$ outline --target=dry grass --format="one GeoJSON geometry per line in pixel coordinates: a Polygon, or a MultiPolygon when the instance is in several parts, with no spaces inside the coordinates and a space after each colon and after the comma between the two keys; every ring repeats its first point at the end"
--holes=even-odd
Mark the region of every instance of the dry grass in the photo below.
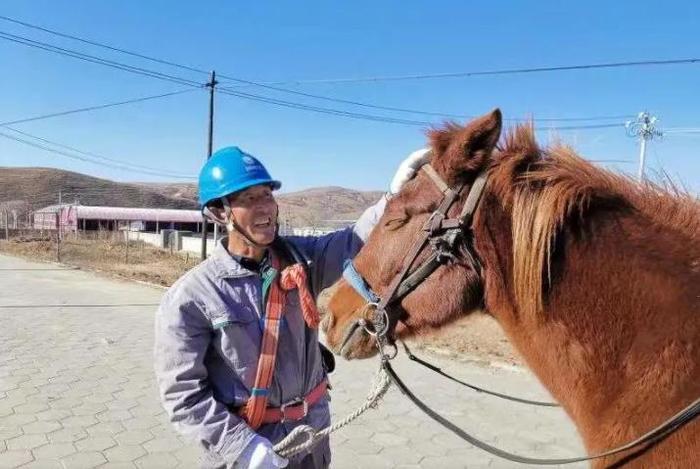
{"type": "MultiPolygon", "coordinates": [[[[68,236],[61,243],[61,263],[137,280],[144,281],[164,286],[169,286],[189,269],[198,264],[199,260],[198,256],[191,254],[187,255],[173,254],[142,242],[130,241],[127,261],[126,243],[108,239],[78,239],[68,236]]],[[[53,262],[57,261],[57,254],[55,238],[41,237],[21,237],[0,242],[0,251],[28,259],[53,262]]]]}

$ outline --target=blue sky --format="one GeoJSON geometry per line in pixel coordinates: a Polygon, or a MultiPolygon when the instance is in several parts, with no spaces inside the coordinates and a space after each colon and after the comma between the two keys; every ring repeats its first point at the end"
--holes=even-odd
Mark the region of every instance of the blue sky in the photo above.
{"type": "MultiPolygon", "coordinates": [[[[3,0],[0,14],[156,57],[259,82],[421,74],[639,60],[700,57],[700,5],[696,2],[568,2],[364,1],[342,2],[279,2],[93,1],[3,0]]],[[[474,116],[500,106],[506,118],[546,118],[632,115],[646,109],[658,116],[664,128],[700,128],[700,64],[366,83],[281,85],[293,90],[374,104],[474,116]]],[[[238,145],[263,160],[288,191],[323,185],[337,185],[359,189],[385,189],[397,164],[409,152],[425,144],[423,127],[358,120],[285,108],[218,95],[214,147],[238,145]]],[[[20,130],[112,158],[194,176],[205,159],[207,98],[203,90],[164,99],[17,125],[20,130]]],[[[178,90],[185,87],[92,64],[0,40],[0,122],[102,103],[178,90]]],[[[556,137],[575,146],[582,155],[593,160],[626,160],[606,165],[634,174],[640,146],[620,128],[539,133],[543,142],[556,137]]],[[[647,157],[650,171],[663,171],[695,192],[700,192],[700,134],[669,134],[651,145],[647,157]]],[[[51,166],[121,181],[168,180],[72,160],[0,138],[0,166],[51,166]]],[[[198,81],[206,81],[206,76],[160,66],[0,21],[0,30],[198,81]]],[[[388,112],[314,100],[247,86],[240,91],[319,106],[405,119],[426,120],[426,116],[388,112]]]]}

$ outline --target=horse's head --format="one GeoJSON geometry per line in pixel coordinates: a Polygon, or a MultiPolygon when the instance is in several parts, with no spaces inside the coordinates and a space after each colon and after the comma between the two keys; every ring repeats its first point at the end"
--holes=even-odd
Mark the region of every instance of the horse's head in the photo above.
{"type": "MultiPolygon", "coordinates": [[[[354,268],[370,289],[380,297],[394,294],[387,291],[397,286],[396,278],[405,270],[409,276],[439,251],[433,247],[438,237],[424,243],[414,259],[409,259],[419,247],[413,247],[426,236],[426,229],[431,225],[447,194],[440,182],[456,191],[461,188],[454,201],[446,210],[445,219],[458,220],[477,178],[490,164],[493,150],[500,137],[502,119],[499,109],[471,122],[465,126],[448,125],[445,129],[431,132],[432,155],[430,164],[437,176],[424,169],[388,202],[386,209],[363,248],[353,261],[354,268]]],[[[442,249],[442,257],[429,269],[430,273],[416,285],[409,285],[404,294],[387,306],[390,339],[409,337],[414,330],[440,327],[466,313],[479,309],[483,302],[483,289],[478,262],[471,246],[471,236],[467,225],[465,229],[451,230],[450,234],[458,235],[449,249],[442,249]]],[[[376,308],[345,279],[339,282],[327,305],[327,313],[323,324],[330,347],[347,358],[365,358],[376,354],[375,340],[361,327],[357,327],[358,320],[376,321],[376,308]]]]}

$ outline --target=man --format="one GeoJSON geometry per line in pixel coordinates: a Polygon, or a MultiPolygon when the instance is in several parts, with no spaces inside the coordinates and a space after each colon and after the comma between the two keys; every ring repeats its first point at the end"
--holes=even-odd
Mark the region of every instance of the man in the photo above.
{"type": "MultiPolygon", "coordinates": [[[[163,404],[179,432],[198,441],[205,448],[201,466],[211,468],[327,468],[331,462],[328,438],[288,461],[275,453],[271,448],[298,425],[310,425],[319,430],[330,425],[326,372],[318,339],[314,297],[341,276],[344,261],[354,256],[383,212],[387,196],[365,211],[354,226],[320,237],[278,237],[278,207],[272,192],[281,186],[257,159],[234,146],[217,151],[204,166],[199,176],[199,198],[205,215],[226,227],[228,234],[215,248],[211,256],[176,282],[164,296],[156,316],[155,337],[155,369],[163,404]],[[284,286],[291,279],[297,283],[284,286]]],[[[392,181],[390,193],[396,193],[429,158],[426,149],[410,155],[400,166],[392,181]]]]}

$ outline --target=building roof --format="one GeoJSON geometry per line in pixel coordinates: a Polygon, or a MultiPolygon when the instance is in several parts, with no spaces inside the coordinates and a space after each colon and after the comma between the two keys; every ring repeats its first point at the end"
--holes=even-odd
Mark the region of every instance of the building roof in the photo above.
{"type": "MultiPolygon", "coordinates": [[[[190,223],[197,223],[202,221],[202,213],[196,210],[163,209],[151,208],[132,208],[100,206],[69,205],[63,204],[63,209],[75,210],[78,219],[99,220],[145,221],[150,221],[190,223]]],[[[55,213],[58,208],[57,204],[37,210],[35,213],[55,213]]]]}

